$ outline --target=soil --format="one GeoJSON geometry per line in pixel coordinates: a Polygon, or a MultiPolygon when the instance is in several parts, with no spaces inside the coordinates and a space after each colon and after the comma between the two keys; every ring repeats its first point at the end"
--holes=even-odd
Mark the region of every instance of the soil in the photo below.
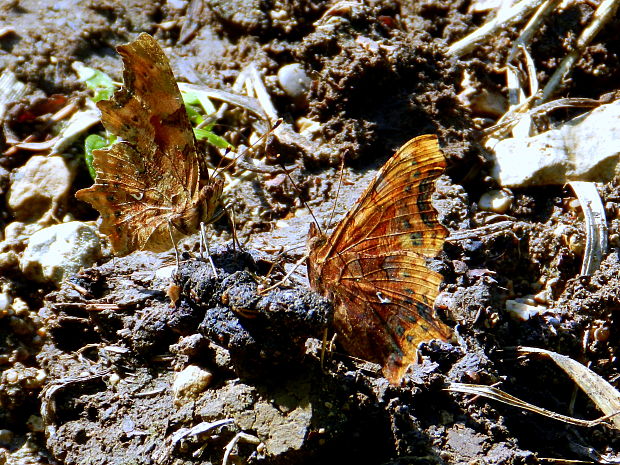
{"type": "MultiPolygon", "coordinates": [[[[591,420],[602,415],[570,379],[547,361],[517,356],[516,346],[534,346],[558,352],[580,361],[617,387],[619,382],[620,286],[619,226],[620,196],[617,179],[599,188],[608,219],[610,248],[599,270],[589,277],[579,276],[583,254],[584,218],[567,187],[513,188],[513,205],[502,215],[479,210],[479,195],[498,186],[489,176],[479,128],[493,116],[464,105],[458,97],[466,70],[478,89],[505,94],[505,75],[498,69],[522,25],[509,28],[462,59],[448,57],[447,46],[486,22],[489,12],[472,12],[470,2],[376,0],[363,3],[315,1],[169,1],[161,4],[139,0],[93,2],[10,0],[0,5],[0,68],[13,71],[27,86],[26,96],[8,107],[1,140],[22,139],[46,129],[35,121],[24,121],[20,115],[56,94],[83,101],[88,95],[71,66],[77,60],[121,80],[121,63],[113,48],[144,31],[153,34],[165,48],[178,79],[229,90],[242,68],[253,63],[263,76],[278,113],[288,125],[306,117],[320,124],[320,134],[306,146],[272,140],[261,157],[267,166],[291,166],[293,183],[281,175],[252,173],[231,166],[228,179],[239,179],[226,189],[243,249],[232,245],[229,223],[223,219],[212,227],[211,252],[218,274],[199,255],[196,237],[184,243],[183,261],[173,283],[168,273],[175,256],[139,252],[120,259],[110,257],[64,281],[60,289],[28,280],[13,262],[2,262],[0,284],[13,300],[13,311],[0,313],[0,463],[52,464],[329,463],[444,463],[531,464],[547,460],[617,460],[618,436],[607,424],[583,429],[488,400],[445,391],[448,382],[495,384],[508,393],[549,410],[591,420]],[[319,222],[327,225],[334,209],[338,218],[349,208],[383,162],[405,141],[422,133],[437,133],[450,167],[437,184],[434,203],[451,235],[442,254],[429,265],[445,276],[439,308],[458,336],[454,343],[430,342],[420,346],[421,363],[413,367],[399,388],[388,384],[377,365],[350,358],[336,349],[325,356],[321,340],[331,324],[331,304],[308,289],[304,271],[296,271],[287,285],[265,292],[300,256],[311,219],[304,205],[309,205],[319,222]],[[293,99],[278,85],[276,75],[281,65],[299,62],[313,82],[303,99],[293,99]],[[506,311],[506,300],[534,295],[547,310],[523,322],[506,311]],[[210,381],[205,389],[183,391],[177,384],[188,367],[197,367],[210,381]],[[344,182],[336,198],[342,164],[344,182]]],[[[565,84],[561,94],[595,98],[619,90],[617,17],[597,35],[565,84]]],[[[540,82],[545,82],[593,15],[595,2],[576,2],[547,18],[531,46],[540,82]]],[[[247,116],[230,110],[219,123],[222,135],[235,144],[248,144],[247,116]]],[[[4,204],[12,173],[29,159],[31,151],[0,156],[0,201],[4,204]]],[[[63,155],[81,164],[71,192],[90,184],[79,141],[63,155]]],[[[92,221],[98,214],[71,198],[59,215],[92,221]]],[[[547,123],[552,125],[574,113],[558,111],[547,123]]],[[[1,228],[15,220],[3,208],[0,217],[1,228]]],[[[212,165],[218,165],[218,155],[210,153],[212,165]]]]}

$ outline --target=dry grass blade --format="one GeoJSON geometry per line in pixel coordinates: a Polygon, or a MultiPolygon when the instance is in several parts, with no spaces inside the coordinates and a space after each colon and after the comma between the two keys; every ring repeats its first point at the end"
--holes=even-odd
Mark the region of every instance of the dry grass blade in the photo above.
{"type": "Polygon", "coordinates": [[[518,349],[520,353],[524,354],[533,353],[545,355],[553,360],[588,396],[605,415],[610,418],[616,430],[620,430],[620,392],[604,379],[580,363],[568,357],[548,350],[530,347],[522,347],[518,349]]]}
{"type": "Polygon", "coordinates": [[[492,137],[498,139],[503,138],[519,120],[525,117],[538,117],[560,108],[594,108],[600,106],[603,102],[597,100],[586,98],[562,98],[540,105],[535,108],[528,110],[522,106],[513,112],[507,112],[505,116],[501,118],[497,124],[482,130],[482,134],[488,139],[492,137]]]}
{"type": "Polygon", "coordinates": [[[479,28],[464,38],[451,45],[448,50],[448,54],[453,56],[460,57],[468,53],[475,48],[475,46],[487,39],[503,28],[507,27],[520,21],[534,10],[540,6],[546,0],[523,0],[510,8],[500,11],[496,17],[479,28]]]}
{"type": "Polygon", "coordinates": [[[479,396],[491,399],[519,408],[560,421],[578,426],[588,427],[592,427],[602,423],[607,423],[610,416],[605,416],[595,420],[583,420],[567,416],[542,408],[521,400],[494,387],[482,385],[458,383],[452,383],[445,389],[452,392],[457,392],[479,396]]]}
{"type": "Polygon", "coordinates": [[[594,182],[573,181],[568,183],[571,187],[577,196],[585,216],[586,236],[586,243],[581,271],[581,276],[591,276],[599,267],[603,257],[607,250],[607,238],[608,234],[606,217],[604,207],[594,182]]]}
{"type": "Polygon", "coordinates": [[[243,108],[258,117],[265,120],[266,116],[258,101],[254,98],[222,90],[206,87],[208,86],[183,83],[178,83],[178,86],[181,91],[190,92],[203,92],[210,98],[224,102],[243,108]]]}
{"type": "Polygon", "coordinates": [[[514,58],[518,50],[530,43],[535,33],[539,30],[541,25],[544,20],[557,6],[560,2],[560,0],[550,0],[552,1],[547,1],[541,5],[536,12],[528,22],[521,32],[519,36],[515,41],[508,55],[507,61],[511,62],[514,58]]]}
{"type": "Polygon", "coordinates": [[[614,17],[620,4],[620,0],[604,0],[598,7],[594,14],[592,21],[583,31],[577,42],[575,49],[568,54],[551,77],[542,92],[540,101],[546,101],[561,85],[585,50],[585,49],[602,28],[606,24],[614,17]]]}

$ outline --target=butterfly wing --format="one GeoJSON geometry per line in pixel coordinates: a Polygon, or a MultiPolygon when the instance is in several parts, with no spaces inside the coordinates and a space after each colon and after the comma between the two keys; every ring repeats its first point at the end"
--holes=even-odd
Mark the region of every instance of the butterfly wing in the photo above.
{"type": "Polygon", "coordinates": [[[436,339],[447,339],[450,334],[450,329],[434,316],[433,304],[442,279],[441,275],[428,269],[423,256],[410,251],[395,251],[382,256],[347,253],[341,255],[340,266],[335,259],[325,264],[324,273],[342,273],[334,299],[335,305],[334,323],[341,344],[350,354],[381,364],[386,378],[393,384],[398,383],[409,365],[415,361],[417,347],[421,341],[436,339]]]}
{"type": "Polygon", "coordinates": [[[445,158],[441,152],[435,135],[423,135],[409,141],[403,146],[386,162],[357,202],[355,206],[337,226],[329,242],[334,245],[333,254],[349,251],[358,251],[366,253],[376,253],[372,250],[384,251],[386,247],[394,249],[411,250],[428,257],[434,257],[442,248],[447,234],[446,229],[437,221],[437,214],[431,203],[431,197],[437,177],[442,174],[446,166],[445,158]]]}
{"type": "MultiPolygon", "coordinates": [[[[199,166],[194,135],[182,99],[166,56],[156,41],[147,34],[141,34],[134,42],[117,47],[124,64],[124,87],[117,91],[111,100],[98,102],[104,127],[122,140],[109,149],[94,151],[93,166],[97,174],[96,182],[92,187],[75,193],[78,199],[88,202],[102,214],[101,231],[109,236],[114,250],[120,256],[138,249],[164,251],[172,247],[168,223],[175,225],[173,234],[197,228],[197,219],[189,218],[199,202],[199,166]],[[185,222],[196,223],[189,226],[185,222]]],[[[214,183],[212,190],[221,192],[221,183],[214,183]]]]}
{"type": "Polygon", "coordinates": [[[311,227],[310,252],[308,271],[312,287],[335,302],[335,326],[343,347],[353,355],[383,364],[385,376],[393,383],[397,383],[410,363],[414,360],[417,347],[421,341],[435,338],[446,339],[450,329],[433,316],[433,306],[441,280],[441,275],[426,268],[425,257],[433,257],[440,251],[447,232],[437,221],[437,215],[431,204],[431,199],[434,183],[445,167],[445,160],[439,149],[436,137],[428,135],[410,140],[384,165],[355,206],[338,225],[329,238],[320,238],[315,227],[311,227]]]}

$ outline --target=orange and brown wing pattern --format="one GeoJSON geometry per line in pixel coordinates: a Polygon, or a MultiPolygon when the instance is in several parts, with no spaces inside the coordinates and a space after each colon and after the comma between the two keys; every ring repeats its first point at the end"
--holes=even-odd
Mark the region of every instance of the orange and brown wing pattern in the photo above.
{"type": "Polygon", "coordinates": [[[425,258],[435,256],[441,249],[446,236],[446,229],[437,222],[437,214],[430,203],[434,183],[445,167],[445,159],[441,153],[435,136],[427,135],[410,140],[384,165],[355,206],[338,225],[329,238],[320,238],[315,227],[311,226],[308,270],[311,287],[334,301],[335,307],[334,322],[342,345],[350,354],[383,364],[385,376],[393,383],[399,382],[408,365],[414,361],[417,347],[420,342],[434,338],[447,339],[451,331],[433,315],[433,305],[442,279],[441,275],[427,268],[425,258]]]}
{"type": "Polygon", "coordinates": [[[195,138],[182,99],[167,58],[156,40],[147,34],[141,34],[135,41],[117,48],[123,59],[124,69],[124,85],[110,100],[98,102],[103,125],[120,139],[111,149],[94,151],[93,166],[97,174],[95,185],[75,193],[78,199],[88,202],[102,214],[101,231],[109,236],[115,253],[125,255],[137,249],[164,251],[171,247],[169,228],[176,235],[195,232],[201,221],[208,221],[214,214],[223,185],[219,179],[213,179],[201,190],[201,176],[206,179],[208,173],[200,173],[195,138]]]}

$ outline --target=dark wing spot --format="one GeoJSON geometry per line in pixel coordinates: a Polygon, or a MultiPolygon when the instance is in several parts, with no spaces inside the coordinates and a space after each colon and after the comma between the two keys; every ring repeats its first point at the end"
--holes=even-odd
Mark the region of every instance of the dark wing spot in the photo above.
{"type": "Polygon", "coordinates": [[[409,234],[412,246],[417,247],[422,246],[423,244],[423,236],[421,232],[413,232],[409,234]]]}
{"type": "Polygon", "coordinates": [[[423,303],[419,302],[416,305],[416,309],[418,314],[424,319],[428,321],[430,321],[432,318],[429,311],[429,307],[423,303]]]}

